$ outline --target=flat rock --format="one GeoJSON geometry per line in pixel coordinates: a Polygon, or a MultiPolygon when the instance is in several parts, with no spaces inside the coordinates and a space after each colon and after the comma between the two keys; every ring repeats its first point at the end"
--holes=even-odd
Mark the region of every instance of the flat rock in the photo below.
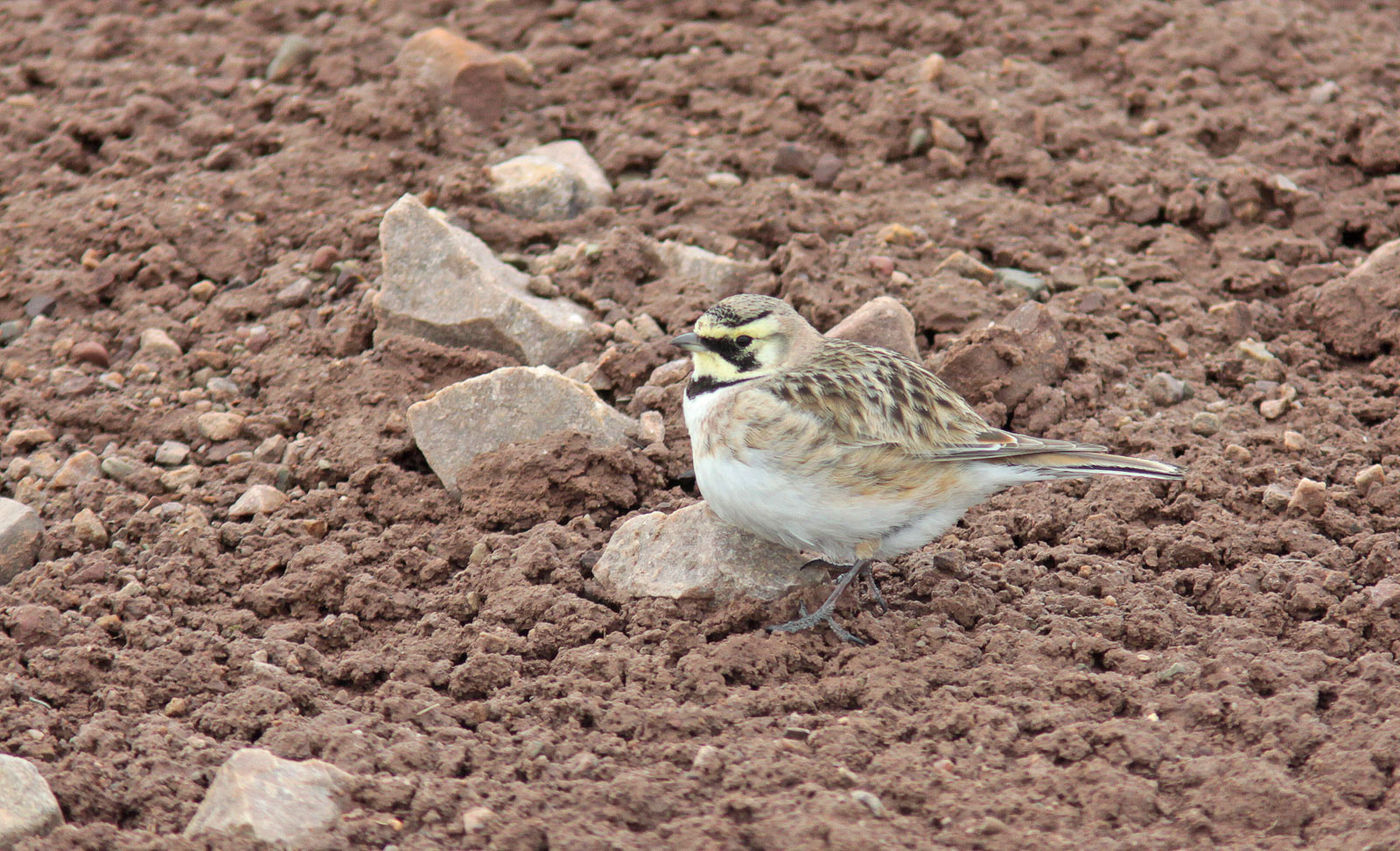
{"type": "Polygon", "coordinates": [[[38,555],[43,533],[43,524],[38,514],[26,505],[11,499],[0,497],[0,584],[8,583],[18,575],[34,565],[38,555]]]}
{"type": "Polygon", "coordinates": [[[957,391],[974,403],[990,399],[1001,403],[1009,412],[1039,386],[1051,386],[1062,377],[1068,365],[1068,347],[1062,327],[1045,306],[1036,302],[1026,302],[1002,319],[960,337],[940,353],[934,364],[934,370],[957,391]]]}
{"type": "MultiPolygon", "coordinates": [[[[288,496],[273,486],[264,484],[256,484],[247,489],[229,509],[229,518],[244,518],[272,512],[287,502],[288,496]]],[[[192,467],[197,479],[199,467],[192,467]]]]}
{"type": "Polygon", "coordinates": [[[85,482],[95,481],[101,477],[101,459],[95,454],[88,450],[81,450],[68,458],[54,475],[51,481],[51,485],[56,488],[69,488],[85,482]]]}
{"type": "Polygon", "coordinates": [[[650,249],[653,259],[672,276],[701,284],[716,296],[729,295],[742,291],[747,283],[764,273],[767,267],[761,263],[740,261],[710,252],[699,247],[668,240],[652,243],[650,249]]]}
{"type": "Polygon", "coordinates": [[[472,234],[448,223],[441,213],[431,211],[410,193],[405,195],[388,210],[379,228],[384,270],[375,307],[378,325],[375,331],[376,344],[391,334],[408,334],[449,346],[464,346],[503,353],[529,364],[557,363],[589,342],[588,321],[585,309],[561,299],[545,300],[527,292],[528,276],[496,258],[487,245],[472,234]]]}
{"type": "Polygon", "coordinates": [[[761,599],[774,599],[797,587],[828,582],[831,575],[821,567],[802,569],[809,557],[790,549],[760,539],[722,521],[702,502],[668,514],[654,512],[630,518],[615,532],[594,568],[594,577],[620,594],[680,598],[698,597],[722,601],[746,596],[761,599]]]}
{"type": "Polygon", "coordinates": [[[8,755],[0,755],[0,848],[10,848],[27,838],[45,835],[64,822],[59,805],[46,781],[34,765],[25,759],[8,755]]]}
{"type": "Polygon", "coordinates": [[[554,161],[574,174],[586,191],[591,206],[607,205],[611,200],[613,193],[613,188],[602,168],[578,140],[559,140],[544,145],[538,146],[526,152],[526,156],[535,156],[554,161]]]}
{"type": "Polygon", "coordinates": [[[604,403],[588,385],[562,375],[548,367],[508,367],[445,387],[407,410],[411,433],[430,466],[449,491],[457,492],[456,483],[476,456],[515,442],[533,441],[553,432],[569,430],[585,433],[599,446],[623,444],[639,433],[639,423],[604,403]]]}
{"type": "Polygon", "coordinates": [[[299,762],[282,759],[265,750],[246,747],[234,753],[218,770],[194,817],[184,831],[186,837],[214,833],[241,834],[261,841],[296,848],[315,844],[343,813],[346,801],[346,789],[353,776],[330,764],[316,759],[299,762]]]}
{"type": "Polygon", "coordinates": [[[551,158],[529,153],[489,167],[488,173],[491,183],[489,194],[500,208],[513,216],[534,221],[555,221],[573,218],[592,206],[592,195],[581,177],[570,168],[551,158]]]}
{"type": "Polygon", "coordinates": [[[916,360],[919,356],[915,335],[915,321],[913,315],[897,300],[888,296],[880,296],[866,303],[827,332],[827,336],[860,342],[894,351],[916,360]]]}
{"type": "Polygon", "coordinates": [[[1361,264],[1344,277],[1322,285],[1313,299],[1313,326],[1327,345],[1340,354],[1353,357],[1373,357],[1387,347],[1400,346],[1400,286],[1395,285],[1400,276],[1400,239],[1380,246],[1361,264]]]}

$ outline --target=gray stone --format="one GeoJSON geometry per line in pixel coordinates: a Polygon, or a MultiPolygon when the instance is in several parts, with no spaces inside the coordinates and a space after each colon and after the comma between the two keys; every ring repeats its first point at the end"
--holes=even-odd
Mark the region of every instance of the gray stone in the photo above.
{"type": "Polygon", "coordinates": [[[0,584],[8,583],[18,575],[33,566],[37,559],[43,532],[43,524],[38,514],[25,504],[11,499],[0,497],[0,584]]]}
{"type": "Polygon", "coordinates": [[[761,263],[739,261],[707,251],[698,247],[673,241],[662,241],[651,245],[651,252],[654,259],[672,276],[705,285],[713,294],[731,294],[741,291],[744,285],[766,271],[766,265],[761,263]]]}
{"type": "Polygon", "coordinates": [[[508,367],[443,388],[408,409],[409,428],[420,450],[447,490],[455,491],[458,477],[467,469],[476,456],[514,442],[532,441],[555,431],[574,430],[587,434],[599,445],[623,444],[639,432],[639,423],[604,403],[589,386],[564,376],[549,367],[508,367]]]}
{"type": "Polygon", "coordinates": [[[173,492],[186,488],[192,487],[199,482],[202,472],[199,466],[193,464],[173,468],[162,473],[160,477],[160,483],[165,490],[173,492]]]}
{"type": "Polygon", "coordinates": [[[1160,407],[1171,406],[1184,400],[1192,395],[1189,385],[1169,373],[1163,372],[1157,372],[1149,379],[1144,388],[1147,396],[1154,404],[1160,407]]]}
{"type": "Polygon", "coordinates": [[[819,567],[802,569],[809,558],[796,551],[760,539],[722,521],[702,502],[669,514],[654,512],[631,518],[615,532],[594,568],[594,577],[618,593],[634,596],[699,597],[722,601],[745,596],[771,600],[797,587],[828,582],[831,574],[819,567]]]}
{"type": "Polygon", "coordinates": [[[35,766],[25,759],[8,755],[0,755],[0,848],[10,848],[27,838],[45,835],[64,823],[59,805],[47,783],[35,766]]]}
{"type": "Polygon", "coordinates": [[[1006,288],[1034,297],[1046,291],[1048,286],[1044,278],[1039,275],[1013,268],[1004,267],[995,269],[996,279],[1006,288]]]}
{"type": "Polygon", "coordinates": [[[7,345],[22,336],[28,324],[23,320],[15,319],[0,322],[0,346],[7,345]]]}
{"type": "Polygon", "coordinates": [[[186,837],[212,833],[241,834],[261,841],[296,848],[316,844],[344,812],[351,775],[328,763],[316,759],[299,762],[282,759],[263,749],[246,748],[236,752],[219,769],[194,817],[184,831],[186,837]]]}
{"type": "Polygon", "coordinates": [[[913,315],[897,300],[888,296],[880,296],[866,303],[827,332],[827,336],[855,341],[891,350],[916,360],[919,356],[915,335],[916,325],[913,315]]]}
{"type": "Polygon", "coordinates": [[[313,283],[310,278],[304,276],[295,280],[279,290],[273,300],[280,306],[290,308],[306,304],[310,297],[313,287],[313,283]]]}
{"type": "Polygon", "coordinates": [[[103,474],[117,481],[123,481],[138,472],[140,467],[136,462],[124,456],[114,455],[102,460],[100,467],[103,474]]]}
{"type": "Polygon", "coordinates": [[[557,363],[589,342],[587,311],[562,299],[545,300],[527,292],[528,276],[499,260],[483,242],[469,232],[449,224],[441,214],[429,210],[413,195],[404,195],[386,214],[379,229],[384,271],[375,307],[378,324],[374,335],[377,342],[392,334],[409,334],[450,346],[467,346],[500,352],[530,364],[557,363]]]}
{"type": "Polygon", "coordinates": [[[591,206],[592,195],[589,188],[575,171],[555,160],[544,156],[529,154],[514,158],[490,167],[488,173],[491,183],[489,194],[502,210],[520,218],[538,221],[556,221],[575,217],[591,206]]]}
{"type": "Polygon", "coordinates": [[[154,458],[156,464],[167,467],[181,466],[189,458],[190,447],[182,442],[166,440],[157,448],[154,458]]]}
{"type": "Polygon", "coordinates": [[[1220,419],[1216,414],[1206,411],[1202,411],[1193,415],[1190,425],[1192,432],[1198,435],[1209,437],[1219,432],[1221,427],[1220,419]]]}
{"type": "Polygon", "coordinates": [[[258,484],[252,486],[242,494],[229,510],[229,518],[235,519],[255,516],[272,512],[287,502],[287,496],[276,488],[265,484],[258,484]]]}
{"type": "Polygon", "coordinates": [[[554,161],[573,173],[586,190],[591,206],[602,206],[610,203],[613,193],[613,189],[605,173],[580,142],[573,140],[559,140],[532,149],[525,155],[541,157],[554,161]]]}

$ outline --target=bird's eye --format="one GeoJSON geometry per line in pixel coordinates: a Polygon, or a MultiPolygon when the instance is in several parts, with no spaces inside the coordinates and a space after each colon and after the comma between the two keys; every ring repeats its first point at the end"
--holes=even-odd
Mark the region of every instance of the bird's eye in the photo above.
{"type": "Polygon", "coordinates": [[[753,342],[753,338],[748,335],[740,335],[735,338],[735,343],[740,347],[747,347],[753,342]]]}

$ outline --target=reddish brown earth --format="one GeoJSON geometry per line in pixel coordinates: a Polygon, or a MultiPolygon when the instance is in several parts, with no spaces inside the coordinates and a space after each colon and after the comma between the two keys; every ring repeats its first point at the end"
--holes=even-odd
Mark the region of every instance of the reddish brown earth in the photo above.
{"type": "Polygon", "coordinates": [[[1372,308],[1335,280],[1400,231],[1400,87],[1395,10],[1384,3],[953,2],[948,4],[727,2],[190,4],[7,0],[0,16],[0,319],[19,318],[32,295],[56,297],[54,314],[1,352],[0,431],[46,426],[54,441],[5,450],[2,493],[38,507],[49,531],[39,563],[0,591],[0,751],[31,759],[50,782],[70,825],[24,848],[176,848],[216,768],[241,746],[327,760],[360,777],[352,806],[327,847],[674,848],[1400,848],[1400,439],[1395,301],[1372,308]],[[1006,373],[992,386],[961,384],[990,415],[1015,428],[1183,462],[1184,485],[1108,480],[1019,489],[978,508],[946,539],[878,570],[893,611],[850,606],[842,617],[873,645],[843,646],[828,633],[770,636],[757,627],[792,616],[796,600],[723,605],[606,598],[589,574],[612,529],[631,513],[691,503],[677,390],[640,386],[671,351],[628,343],[606,370],[618,406],[668,415],[667,453],[599,452],[570,437],[484,459],[465,511],[429,472],[404,429],[404,408],[439,386],[507,363],[500,355],[402,341],[370,349],[379,216],[403,192],[420,193],[509,256],[587,240],[603,250],[555,281],[608,322],[646,311],[677,333],[714,297],[655,268],[642,237],[673,238],[769,266],[758,286],[788,298],[824,329],[874,295],[893,294],[913,309],[929,352],[982,347],[1006,373]],[[399,81],[389,63],[408,35],[438,24],[532,62],[533,78],[510,83],[500,125],[484,130],[399,81]],[[613,208],[552,225],[520,222],[490,208],[483,167],[554,138],[581,138],[618,186],[613,208]],[[972,330],[1023,300],[995,284],[980,296],[933,271],[954,249],[1056,281],[1045,310],[1064,332],[1063,349],[1027,359],[1013,332],[972,330]],[[21,471],[107,447],[140,463],[136,475],[58,489],[21,471]],[[192,443],[199,481],[169,493],[148,464],[165,439],[192,443]],[[243,436],[212,446],[194,431],[201,400],[247,414],[243,436]],[[267,518],[229,520],[230,504],[253,483],[280,484],[292,499],[267,518]],[[283,82],[264,82],[264,68],[288,32],[311,38],[317,55],[283,82]],[[148,326],[167,329],[186,354],[135,370],[137,335],[148,326]],[[125,384],[110,390],[72,346],[100,342],[125,384]],[[1160,407],[1144,389],[1158,371],[1188,382],[1192,398],[1160,407]],[[105,547],[79,539],[72,518],[87,507],[111,534],[105,547]],[[280,307],[273,295],[304,273],[314,280],[308,305],[280,307]],[[1304,477],[1324,484],[1309,510],[1280,503],[1304,477]],[[213,400],[202,384],[212,373],[234,380],[238,396],[213,400]],[[272,434],[293,442],[285,457],[246,454],[272,434]],[[1298,396],[1275,420],[1260,412],[1287,384],[1298,396]],[[496,814],[468,836],[460,816],[481,805],[496,814]],[[1261,363],[1235,347],[1250,336],[1278,357],[1261,363]],[[703,179],[716,170],[740,175],[742,187],[714,188],[703,179]],[[1195,434],[1192,417],[1210,408],[1220,431],[1195,434]],[[911,134],[941,118],[931,154],[911,134]],[[1357,487],[1357,472],[1378,463],[1389,479],[1357,487]],[[921,63],[934,52],[947,59],[934,81],[921,63]],[[205,278],[217,286],[211,303],[190,293],[205,278]]]}

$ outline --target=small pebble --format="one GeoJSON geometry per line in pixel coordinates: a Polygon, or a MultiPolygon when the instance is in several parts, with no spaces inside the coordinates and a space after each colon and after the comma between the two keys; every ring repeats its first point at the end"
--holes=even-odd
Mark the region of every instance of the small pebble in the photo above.
{"type": "Polygon", "coordinates": [[[0,345],[7,345],[22,336],[26,327],[25,320],[15,319],[0,322],[0,345]]]}
{"type": "Polygon", "coordinates": [[[51,316],[58,305],[56,299],[48,295],[37,295],[32,297],[25,303],[24,312],[31,319],[41,316],[51,316]]]}
{"type": "Polygon", "coordinates": [[[21,450],[49,443],[55,439],[51,431],[42,427],[13,429],[6,438],[3,445],[6,451],[21,450]]]}
{"type": "Polygon", "coordinates": [[[188,701],[185,697],[177,696],[171,698],[167,703],[163,710],[163,714],[172,718],[177,718],[185,716],[189,710],[189,705],[188,701]]]}
{"type": "Polygon", "coordinates": [[[167,467],[175,467],[184,464],[190,454],[190,446],[178,441],[165,441],[157,449],[154,460],[159,465],[167,467]]]}
{"type": "Polygon", "coordinates": [[[739,176],[728,172],[714,172],[705,176],[704,180],[709,186],[719,189],[727,189],[736,188],[742,185],[743,181],[739,176]]]}
{"type": "Polygon", "coordinates": [[[1145,386],[1145,391],[1150,400],[1159,407],[1166,407],[1177,403],[1191,396],[1190,388],[1186,383],[1166,372],[1158,372],[1151,377],[1145,386]]]}
{"type": "Polygon", "coordinates": [[[897,223],[890,223],[880,228],[874,237],[878,243],[889,245],[914,245],[918,240],[918,236],[915,231],[905,225],[897,223]]]}
{"type": "Polygon", "coordinates": [[[330,270],[333,265],[341,259],[340,252],[334,246],[324,245],[315,251],[309,263],[309,270],[317,272],[324,272],[330,270]]]}
{"type": "Polygon", "coordinates": [[[943,74],[946,67],[946,61],[943,55],[934,52],[920,62],[918,68],[918,77],[921,82],[930,83],[937,81],[943,74]]]}
{"type": "Polygon", "coordinates": [[[217,291],[217,287],[214,282],[206,279],[198,282],[191,286],[189,290],[190,295],[197,300],[203,302],[207,302],[214,296],[217,291]]]}
{"type": "Polygon", "coordinates": [[[895,263],[894,259],[883,255],[873,255],[868,258],[868,264],[871,270],[879,277],[888,278],[895,270],[895,263]]]}
{"type": "Polygon", "coordinates": [[[141,332],[138,350],[138,354],[156,358],[179,358],[183,353],[181,347],[172,339],[168,333],[159,328],[146,328],[141,332]]]}
{"type": "Polygon", "coordinates": [[[299,34],[291,34],[283,38],[276,54],[267,67],[265,78],[273,82],[279,82],[288,79],[299,69],[309,63],[315,54],[315,48],[309,40],[299,34]]]}
{"type": "Polygon", "coordinates": [[[1033,297],[1047,290],[1048,286],[1041,276],[1015,268],[1003,267],[994,270],[996,278],[1004,287],[1033,297]]]}
{"type": "Polygon", "coordinates": [[[237,500],[229,510],[229,518],[234,519],[264,514],[275,510],[287,502],[286,494],[269,485],[258,484],[251,487],[237,500]]]}
{"type": "Polygon", "coordinates": [[[966,278],[970,278],[984,283],[989,283],[996,279],[996,271],[962,251],[955,250],[936,266],[935,273],[946,270],[966,278]]]}
{"type": "Polygon", "coordinates": [[[844,161],[839,157],[829,152],[824,152],[818,158],[812,172],[812,181],[817,187],[827,188],[833,185],[844,168],[844,161]]]}
{"type": "Polygon", "coordinates": [[[69,356],[76,361],[90,363],[102,368],[110,366],[110,356],[107,350],[101,343],[94,341],[82,341],[75,344],[69,352],[69,356]]]}
{"type": "Polygon", "coordinates": [[[1249,358],[1259,362],[1269,362],[1276,359],[1274,355],[1260,342],[1251,338],[1247,338],[1236,344],[1236,349],[1242,354],[1249,358]]]}
{"type": "Polygon", "coordinates": [[[639,344],[643,342],[642,338],[630,321],[624,318],[617,321],[613,327],[613,336],[618,342],[639,344]]]}
{"type": "Polygon", "coordinates": [[[219,376],[212,376],[205,383],[205,387],[215,400],[226,401],[239,395],[241,390],[237,383],[225,377],[219,376]]]}
{"type": "Polygon", "coordinates": [[[284,455],[288,442],[286,436],[275,434],[263,440],[253,451],[253,459],[265,463],[273,463],[280,462],[284,455]]]}
{"type": "Polygon", "coordinates": [[[705,744],[698,748],[692,761],[692,770],[707,775],[713,775],[723,768],[724,762],[723,755],[719,748],[713,745],[705,744]]]}
{"type": "Polygon", "coordinates": [[[100,478],[102,472],[100,458],[90,451],[84,450],[73,454],[52,477],[51,485],[57,488],[69,488],[85,482],[94,481],[100,478]]]}
{"type": "Polygon", "coordinates": [[[1262,501],[1265,507],[1271,510],[1280,510],[1289,504],[1292,495],[1290,491],[1281,485],[1275,483],[1267,486],[1262,495],[1262,501]]]}
{"type": "Polygon", "coordinates": [[[1286,430],[1283,434],[1282,441],[1285,449],[1295,452],[1300,452],[1306,450],[1308,445],[1306,438],[1302,433],[1291,430],[1286,430]]]}
{"type": "Polygon", "coordinates": [[[102,548],[107,545],[109,538],[107,530],[96,513],[88,508],[84,508],[75,515],[73,519],[74,532],[83,543],[102,548]]]}
{"type": "Polygon", "coordinates": [[[1290,400],[1286,398],[1272,399],[1266,400],[1260,403],[1260,412],[1263,417],[1268,420],[1274,420],[1286,413],[1291,404],[1290,400]]]}
{"type": "Polygon", "coordinates": [[[1228,444],[1223,452],[1225,459],[1236,465],[1244,465],[1249,463],[1252,459],[1252,453],[1246,448],[1237,444],[1228,444]]]}
{"type": "Polygon", "coordinates": [[[31,470],[33,474],[41,478],[48,479],[52,478],[59,471],[59,462],[54,456],[46,452],[36,452],[30,458],[31,470]]]}
{"type": "Polygon", "coordinates": [[[1354,484],[1359,493],[1364,497],[1373,487],[1384,486],[1386,478],[1384,468],[1378,463],[1365,468],[1357,473],[1354,479],[1354,484]]]}
{"type": "Polygon", "coordinates": [[[198,432],[207,439],[213,442],[220,442],[232,439],[240,433],[244,419],[242,415],[230,412],[209,412],[199,416],[196,421],[198,432]]]}
{"type": "Polygon", "coordinates": [[[655,340],[664,337],[664,332],[654,318],[648,314],[642,313],[633,318],[632,322],[637,331],[645,340],[655,340]]]}
{"type": "Polygon", "coordinates": [[[201,475],[201,469],[196,465],[186,465],[166,471],[160,477],[160,484],[168,491],[174,492],[185,488],[192,487],[198,483],[201,475]]]}
{"type": "Polygon", "coordinates": [[[1125,286],[1125,282],[1122,277],[1114,275],[1100,275],[1091,279],[1090,284],[1095,287],[1103,289],[1118,289],[1125,286]]]}
{"type": "Polygon", "coordinates": [[[665,437],[665,428],[664,419],[661,413],[657,411],[644,411],[640,417],[640,437],[643,445],[650,445],[663,442],[665,437]]]}
{"type": "Polygon", "coordinates": [[[100,467],[103,474],[114,480],[123,481],[136,473],[139,468],[136,462],[123,456],[113,455],[102,460],[100,467]]]}
{"type": "Polygon", "coordinates": [[[1299,509],[1313,515],[1320,515],[1326,508],[1328,500],[1326,488],[1322,483],[1303,477],[1297,484],[1288,502],[1289,509],[1299,509]]]}
{"type": "Polygon", "coordinates": [[[561,291],[550,276],[541,274],[532,276],[527,280],[527,290],[532,294],[541,298],[554,298],[560,295],[561,291]]]}
{"type": "Polygon", "coordinates": [[[1324,105],[1334,100],[1341,91],[1341,87],[1333,80],[1328,79],[1321,82],[1311,88],[1308,92],[1308,101],[1314,105],[1324,105]]]}
{"type": "Polygon", "coordinates": [[[465,832],[469,834],[478,832],[484,829],[489,821],[497,814],[486,806],[475,806],[465,811],[462,816],[462,825],[465,832]]]}
{"type": "Polygon", "coordinates": [[[883,818],[887,813],[881,801],[875,794],[865,790],[854,790],[849,794],[853,800],[869,809],[871,813],[877,817],[883,818]]]}
{"type": "Polygon", "coordinates": [[[306,304],[310,297],[313,287],[313,283],[310,278],[304,276],[295,280],[278,291],[274,298],[276,304],[285,308],[291,308],[306,304]]]}
{"type": "Polygon", "coordinates": [[[1219,417],[1213,413],[1202,410],[1193,416],[1190,426],[1192,432],[1198,435],[1209,437],[1219,432],[1221,425],[1219,417]]]}

